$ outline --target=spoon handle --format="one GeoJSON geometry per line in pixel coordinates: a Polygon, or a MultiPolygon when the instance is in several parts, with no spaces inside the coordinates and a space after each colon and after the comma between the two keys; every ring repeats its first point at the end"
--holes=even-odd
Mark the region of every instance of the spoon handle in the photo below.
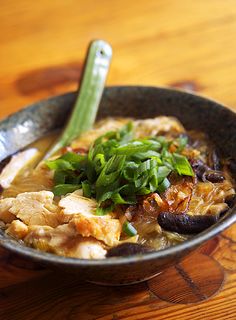
{"type": "Polygon", "coordinates": [[[81,79],[78,93],[73,110],[65,127],[61,135],[46,154],[44,158],[45,159],[53,155],[60,149],[68,145],[82,133],[88,130],[93,126],[96,116],[103,91],[109,68],[112,56],[112,48],[108,43],[102,40],[96,40],[91,42],[88,49],[84,66],[81,79]]]}

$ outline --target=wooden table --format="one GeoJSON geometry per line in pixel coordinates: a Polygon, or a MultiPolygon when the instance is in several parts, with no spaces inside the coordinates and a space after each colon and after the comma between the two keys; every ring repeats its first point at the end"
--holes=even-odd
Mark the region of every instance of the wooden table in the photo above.
{"type": "MultiPolygon", "coordinates": [[[[2,0],[0,14],[0,63],[1,67],[0,80],[0,96],[1,102],[0,117],[4,117],[26,105],[43,98],[76,89],[85,51],[89,40],[96,38],[103,38],[109,41],[114,49],[114,56],[108,84],[135,84],[169,86],[191,90],[218,100],[236,110],[236,39],[236,0],[203,0],[195,1],[181,0],[127,0],[111,1],[47,0],[34,1],[26,0],[2,0]]],[[[0,320],[13,319],[55,319],[84,319],[115,320],[152,319],[187,320],[191,319],[230,320],[236,319],[236,227],[232,227],[217,239],[210,242],[197,253],[164,274],[146,283],[119,288],[109,288],[82,283],[70,276],[54,273],[16,258],[1,249],[0,256],[0,320]]]]}

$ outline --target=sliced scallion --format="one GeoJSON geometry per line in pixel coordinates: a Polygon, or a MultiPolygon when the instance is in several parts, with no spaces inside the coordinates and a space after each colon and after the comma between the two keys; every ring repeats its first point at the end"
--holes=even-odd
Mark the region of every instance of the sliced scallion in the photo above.
{"type": "Polygon", "coordinates": [[[74,192],[74,191],[79,189],[82,187],[78,185],[66,184],[59,184],[54,187],[52,191],[53,191],[54,195],[57,196],[65,195],[65,194],[74,192]]]}
{"type": "Polygon", "coordinates": [[[193,170],[190,164],[187,159],[187,158],[182,155],[175,153],[174,152],[173,156],[175,168],[179,175],[193,176],[194,174],[193,170]]]}
{"type": "Polygon", "coordinates": [[[131,237],[136,235],[137,233],[137,231],[131,223],[127,221],[126,220],[123,224],[122,231],[127,235],[131,237]]]}
{"type": "MultiPolygon", "coordinates": [[[[180,175],[187,175],[191,176],[193,173],[191,166],[187,158],[177,152],[171,153],[168,148],[170,142],[163,137],[159,140],[154,137],[143,139],[133,139],[132,126],[128,125],[116,131],[111,131],[98,138],[91,146],[87,154],[78,154],[69,152],[54,160],[46,161],[46,163],[50,169],[55,170],[54,177],[55,186],[53,190],[57,196],[82,188],[84,196],[95,198],[98,203],[98,207],[97,214],[105,214],[109,208],[119,205],[125,205],[136,204],[140,196],[147,195],[154,192],[163,193],[170,187],[169,175],[174,172],[180,175]],[[143,150],[147,149],[145,157],[143,150]],[[137,148],[141,150],[143,152],[137,152],[137,148]],[[136,157],[137,154],[142,156],[136,157]]],[[[172,144],[176,145],[177,143],[174,139],[172,144]]]]}
{"type": "Polygon", "coordinates": [[[157,188],[157,191],[160,193],[162,193],[166,191],[170,186],[170,180],[169,182],[168,178],[165,178],[162,182],[157,188]]]}

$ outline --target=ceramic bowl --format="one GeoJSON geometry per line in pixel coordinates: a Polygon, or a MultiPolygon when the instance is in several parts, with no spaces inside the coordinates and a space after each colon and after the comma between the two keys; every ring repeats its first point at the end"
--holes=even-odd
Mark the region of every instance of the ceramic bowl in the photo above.
{"type": "MultiPolygon", "coordinates": [[[[122,86],[118,87],[109,87],[105,89],[99,111],[98,118],[104,118],[109,116],[118,117],[150,118],[160,115],[176,116],[187,129],[194,129],[207,133],[223,156],[236,159],[236,114],[217,102],[192,94],[165,88],[134,86],[122,86]]],[[[214,237],[236,221],[236,209],[234,205],[221,220],[213,226],[189,240],[175,246],[162,250],[141,255],[119,258],[111,258],[104,260],[85,260],[61,257],[53,254],[45,253],[29,248],[5,235],[3,231],[0,231],[0,245],[11,252],[20,256],[51,268],[55,268],[74,273],[79,277],[86,280],[109,285],[134,283],[148,279],[159,273],[165,268],[178,262],[208,240],[214,237]]],[[[36,140],[53,131],[62,127],[75,99],[75,93],[69,93],[64,95],[51,98],[34,104],[18,112],[3,120],[0,124],[0,161],[36,140]]]]}

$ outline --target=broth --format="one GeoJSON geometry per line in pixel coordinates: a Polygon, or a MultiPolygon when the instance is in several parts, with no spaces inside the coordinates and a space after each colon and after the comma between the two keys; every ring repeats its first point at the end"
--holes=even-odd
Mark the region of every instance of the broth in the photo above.
{"type": "Polygon", "coordinates": [[[159,117],[152,119],[134,121],[130,125],[130,119],[108,119],[101,121],[91,130],[72,142],[71,146],[62,150],[47,163],[43,161],[36,165],[42,158],[48,148],[57,139],[57,134],[51,134],[28,147],[39,150],[37,155],[22,168],[8,188],[4,188],[0,202],[0,219],[4,224],[4,228],[9,235],[37,249],[65,256],[89,259],[99,259],[107,257],[110,250],[125,244],[138,245],[148,251],[163,249],[186,240],[214,223],[228,208],[227,201],[235,196],[234,183],[228,170],[226,161],[219,161],[212,146],[202,133],[187,132],[176,118],[159,117]],[[107,180],[116,177],[107,190],[108,182],[103,179],[107,169],[107,180]],[[213,152],[215,163],[208,159],[213,152]],[[89,160],[90,152],[94,157],[89,160]],[[94,177],[90,177],[92,169],[94,177]],[[96,139],[102,136],[100,142],[96,139]]]}

